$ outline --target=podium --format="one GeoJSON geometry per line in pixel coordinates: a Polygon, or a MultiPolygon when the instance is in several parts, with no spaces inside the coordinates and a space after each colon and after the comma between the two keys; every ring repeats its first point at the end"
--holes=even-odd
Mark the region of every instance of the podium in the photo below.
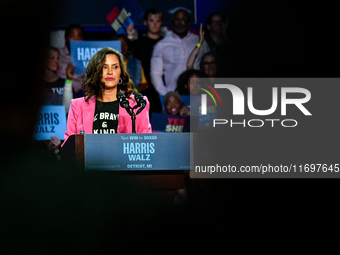
{"type": "Polygon", "coordinates": [[[90,172],[110,171],[114,174],[117,174],[138,182],[140,185],[149,190],[160,190],[172,192],[186,187],[185,182],[185,177],[190,169],[190,163],[192,159],[192,144],[192,138],[190,133],[150,133],[146,134],[78,134],[70,136],[62,148],[61,155],[61,160],[71,162],[77,165],[81,171],[92,171],[90,172]]]}

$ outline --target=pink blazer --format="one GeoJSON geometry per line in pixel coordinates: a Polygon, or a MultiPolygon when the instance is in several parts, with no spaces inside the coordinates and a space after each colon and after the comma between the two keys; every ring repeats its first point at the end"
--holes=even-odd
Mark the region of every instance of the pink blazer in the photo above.
{"type": "MultiPolygon", "coordinates": [[[[72,100],[70,106],[67,123],[67,129],[64,135],[64,143],[61,145],[63,146],[70,135],[78,134],[83,131],[87,134],[93,134],[93,119],[95,111],[96,97],[91,97],[87,103],[84,97],[81,98],[77,98],[72,100]]],[[[144,97],[147,103],[145,108],[136,116],[135,127],[136,133],[152,133],[149,117],[149,109],[150,105],[146,97],[144,97]]],[[[131,117],[124,108],[119,105],[119,115],[117,133],[132,133],[132,122],[131,117]]],[[[129,100],[130,107],[134,107],[137,104],[132,94],[128,100],[129,100]]],[[[137,110],[135,108],[135,113],[137,110]]]]}

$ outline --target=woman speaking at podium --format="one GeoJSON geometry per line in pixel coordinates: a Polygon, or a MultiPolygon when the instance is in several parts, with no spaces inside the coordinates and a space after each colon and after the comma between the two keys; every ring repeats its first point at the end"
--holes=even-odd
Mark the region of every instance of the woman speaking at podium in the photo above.
{"type": "MultiPolygon", "coordinates": [[[[102,134],[125,133],[132,133],[132,120],[130,115],[127,110],[120,106],[117,96],[118,91],[122,95],[126,97],[130,107],[132,108],[137,105],[134,95],[132,93],[134,89],[134,85],[130,78],[123,60],[122,54],[112,48],[106,47],[95,53],[90,60],[86,70],[85,77],[82,84],[84,89],[85,95],[84,97],[71,100],[67,123],[67,129],[64,135],[64,144],[70,135],[82,133],[89,134],[102,134]]],[[[144,97],[146,104],[145,108],[136,116],[135,123],[135,129],[136,133],[151,133],[151,125],[149,119],[149,103],[146,97],[144,97]]]]}

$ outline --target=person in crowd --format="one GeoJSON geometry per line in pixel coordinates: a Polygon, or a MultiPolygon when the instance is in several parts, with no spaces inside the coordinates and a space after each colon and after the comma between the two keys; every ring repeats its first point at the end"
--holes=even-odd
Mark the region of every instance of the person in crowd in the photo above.
{"type": "Polygon", "coordinates": [[[127,36],[124,34],[119,34],[112,37],[113,40],[119,40],[121,43],[121,52],[123,56],[125,66],[127,67],[127,70],[133,83],[135,87],[135,92],[138,93],[138,92],[142,93],[148,88],[148,84],[145,75],[145,73],[141,64],[141,61],[134,57],[133,52],[133,46],[130,40],[128,40],[127,36]]]}
{"type": "Polygon", "coordinates": [[[229,47],[226,34],[227,25],[226,21],[221,13],[216,12],[209,15],[206,20],[205,40],[209,46],[210,51],[214,52],[218,56],[217,63],[216,63],[219,68],[219,73],[225,75],[230,74],[230,60],[228,56],[228,47],[229,47]]]}
{"type": "Polygon", "coordinates": [[[181,97],[177,92],[171,91],[169,92],[167,92],[165,96],[163,98],[164,108],[166,109],[162,110],[163,115],[164,114],[173,115],[188,115],[190,114],[186,114],[187,110],[187,106],[183,106],[182,102],[181,97]],[[183,109],[185,108],[186,110],[183,109]]]}
{"type": "MultiPolygon", "coordinates": [[[[59,50],[52,46],[47,46],[44,53],[43,58],[42,64],[43,74],[43,83],[42,81],[43,89],[43,105],[64,105],[67,115],[70,104],[72,97],[72,81],[75,70],[72,64],[69,64],[66,69],[66,73],[67,79],[64,79],[58,76],[59,66],[59,50]]],[[[55,136],[51,136],[51,140],[37,141],[36,145],[42,147],[42,149],[57,154],[59,153],[59,147],[61,144],[61,140],[55,136]]]]}
{"type": "Polygon", "coordinates": [[[209,47],[210,51],[216,52],[218,54],[225,54],[227,45],[227,40],[225,31],[226,27],[226,22],[222,15],[218,13],[213,13],[208,16],[206,20],[205,39],[209,47]]]}
{"type": "Polygon", "coordinates": [[[218,59],[217,55],[213,52],[206,52],[202,57],[200,63],[200,68],[201,72],[205,75],[203,77],[215,78],[220,76],[219,72],[218,59]]]}
{"type": "MultiPolygon", "coordinates": [[[[178,92],[181,96],[198,95],[199,93],[199,89],[196,83],[196,80],[191,80],[191,78],[196,78],[205,77],[204,73],[199,70],[193,69],[188,69],[181,74],[178,79],[177,82],[176,92],[178,92]]],[[[190,115],[190,104],[186,104],[188,105],[183,105],[183,106],[180,111],[181,116],[182,115],[190,115]]],[[[192,99],[191,97],[190,102],[192,99]]]]}
{"type": "Polygon", "coordinates": [[[180,95],[184,95],[197,94],[197,86],[196,86],[193,84],[191,84],[190,79],[193,78],[197,78],[204,77],[204,73],[202,71],[194,69],[189,69],[185,71],[179,76],[179,77],[177,81],[177,86],[175,91],[179,93],[180,95]]]}
{"type": "Polygon", "coordinates": [[[75,70],[71,63],[68,64],[65,71],[66,79],[60,77],[58,73],[60,68],[59,51],[58,49],[52,46],[48,46],[44,54],[43,69],[44,70],[43,74],[44,100],[43,104],[48,105],[64,105],[67,115],[68,111],[72,97],[72,86],[73,78],[75,70]]]}
{"type": "MultiPolygon", "coordinates": [[[[84,29],[81,25],[77,24],[71,24],[66,28],[65,33],[65,45],[64,47],[60,49],[60,63],[59,76],[62,78],[67,79],[66,69],[69,64],[70,64],[74,65],[71,63],[70,48],[70,42],[73,41],[83,41],[84,39],[84,29]]],[[[82,75],[74,74],[73,79],[72,88],[73,86],[73,98],[83,97],[82,80],[84,77],[84,75],[82,75]]]]}
{"type": "Polygon", "coordinates": [[[186,65],[189,55],[195,47],[199,47],[201,49],[195,59],[195,66],[197,70],[198,68],[201,56],[210,49],[204,41],[202,44],[197,44],[200,37],[189,32],[190,22],[190,15],[188,11],[183,9],[179,9],[173,14],[172,21],[173,31],[170,35],[161,40],[155,45],[151,60],[151,68],[150,72],[151,80],[155,88],[160,95],[165,95],[167,92],[176,90],[178,76],[184,71],[186,70],[186,65]],[[163,77],[164,75],[164,82],[163,83],[163,77]]]}
{"type": "MultiPolygon", "coordinates": [[[[215,51],[208,51],[203,54],[200,59],[199,69],[202,71],[205,77],[216,77],[219,75],[218,72],[218,59],[217,55],[215,51]]],[[[194,69],[194,63],[197,59],[197,57],[200,53],[200,47],[195,47],[190,54],[187,60],[187,69],[194,69]]],[[[198,45],[201,45],[205,40],[205,32],[202,27],[202,23],[200,26],[199,37],[198,45]]]]}
{"type": "Polygon", "coordinates": [[[182,106],[182,103],[180,95],[176,92],[169,91],[171,92],[167,92],[163,98],[164,108],[165,108],[162,112],[162,113],[172,115],[180,115],[180,110],[182,106]]]}
{"type": "MultiPolygon", "coordinates": [[[[68,116],[67,127],[64,137],[65,143],[69,136],[73,134],[78,134],[82,131],[88,134],[113,133],[132,133],[132,121],[130,116],[127,111],[120,106],[117,97],[117,92],[123,92],[129,103],[130,107],[134,107],[137,104],[132,93],[134,89],[134,85],[128,73],[123,59],[123,55],[116,50],[107,47],[98,51],[92,56],[86,69],[86,73],[83,85],[85,94],[83,98],[72,99],[68,116]]],[[[146,97],[146,104],[145,109],[140,112],[135,121],[136,129],[136,133],[151,133],[151,125],[149,119],[149,103],[146,97]]]]}
{"type": "Polygon", "coordinates": [[[148,87],[142,94],[146,96],[150,102],[150,117],[152,116],[152,112],[160,112],[162,109],[162,105],[160,100],[159,95],[151,81],[150,74],[150,63],[154,47],[156,43],[160,41],[163,37],[160,33],[161,28],[162,24],[162,12],[154,8],[149,8],[144,14],[144,24],[147,29],[146,33],[139,38],[135,41],[133,46],[134,50],[134,55],[137,59],[141,60],[141,62],[145,75],[148,85],[148,87]]]}

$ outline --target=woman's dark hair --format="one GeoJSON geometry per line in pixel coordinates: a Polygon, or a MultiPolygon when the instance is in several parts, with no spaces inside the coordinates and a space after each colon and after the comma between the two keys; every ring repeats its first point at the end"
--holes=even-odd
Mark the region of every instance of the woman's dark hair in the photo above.
{"type": "Polygon", "coordinates": [[[175,91],[179,93],[181,95],[188,95],[190,94],[188,88],[185,87],[189,80],[192,75],[196,75],[200,77],[204,77],[204,73],[202,73],[202,71],[194,69],[189,69],[180,74],[180,75],[177,80],[177,86],[175,91]]]}
{"type": "Polygon", "coordinates": [[[86,101],[88,101],[91,96],[99,97],[104,90],[105,84],[101,81],[102,75],[102,71],[106,57],[106,55],[110,54],[114,54],[118,57],[119,63],[121,69],[121,73],[120,78],[122,79],[122,83],[117,85],[118,91],[123,91],[126,97],[129,97],[133,91],[134,87],[133,81],[130,78],[125,65],[122,54],[116,50],[109,47],[107,47],[100,50],[94,54],[90,60],[85,72],[85,76],[82,83],[85,94],[86,101]]]}
{"type": "Polygon", "coordinates": [[[203,73],[204,77],[206,77],[207,76],[205,72],[204,65],[204,61],[207,56],[213,56],[215,60],[216,64],[217,74],[219,71],[219,69],[217,64],[218,60],[218,58],[216,54],[214,52],[210,51],[202,55],[200,62],[200,69],[203,73]]]}

